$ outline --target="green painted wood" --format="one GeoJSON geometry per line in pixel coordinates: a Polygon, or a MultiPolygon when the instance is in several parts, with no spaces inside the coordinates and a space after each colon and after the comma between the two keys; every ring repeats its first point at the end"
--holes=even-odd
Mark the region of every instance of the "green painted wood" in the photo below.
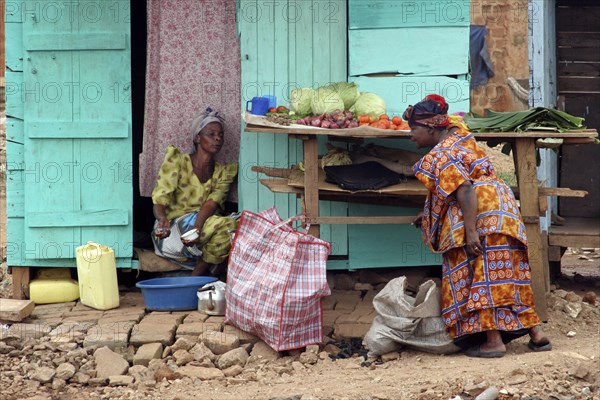
{"type": "MultiPolygon", "coordinates": [[[[24,117],[24,99],[25,95],[23,92],[24,85],[23,84],[23,72],[14,72],[6,69],[5,74],[5,88],[6,110],[7,122],[9,121],[9,117],[17,118],[22,120],[24,117]]],[[[30,90],[28,87],[27,96],[37,97],[36,88],[33,86],[30,90]]]]}
{"type": "MultiPolygon", "coordinates": [[[[25,86],[38,88],[38,96],[25,96],[25,118],[28,134],[25,138],[25,217],[28,224],[24,227],[25,243],[68,243],[77,246],[92,240],[112,247],[120,265],[131,266],[132,246],[132,189],[131,135],[128,128],[131,123],[131,104],[129,24],[126,18],[115,18],[114,8],[127,9],[129,1],[95,2],[102,9],[97,20],[78,16],[52,21],[42,18],[25,19],[23,33],[28,39],[24,70],[25,86]],[[99,210],[120,210],[118,218],[110,218],[99,210]],[[52,213],[63,216],[46,220],[52,213]],[[42,46],[42,36],[48,40],[42,46]],[[53,227],[39,227],[51,223],[53,227]],[[40,126],[39,121],[49,122],[40,126]],[[52,40],[61,40],[53,45],[52,40]],[[57,131],[49,132],[54,127],[57,131]]],[[[69,251],[49,258],[72,258],[75,252],[69,251]]],[[[35,256],[27,256],[28,262],[44,263],[43,259],[37,260],[35,256]]],[[[34,8],[36,1],[30,1],[26,5],[34,8]]]]}
{"type": "Polygon", "coordinates": [[[22,23],[9,23],[8,21],[5,25],[5,36],[8,40],[5,40],[5,60],[6,68],[12,71],[23,71],[23,55],[22,40],[12,40],[15,38],[22,38],[22,23]]]}
{"type": "Polygon", "coordinates": [[[34,121],[25,121],[25,130],[26,134],[29,138],[42,139],[63,139],[67,138],[80,139],[97,139],[102,138],[107,139],[126,138],[130,136],[130,127],[128,123],[123,121],[107,121],[100,124],[98,122],[76,121],[72,122],[34,121]]]}
{"type": "Polygon", "coordinates": [[[419,28],[372,29],[350,30],[348,34],[349,48],[349,76],[355,76],[379,73],[391,73],[407,75],[453,75],[464,74],[468,72],[469,47],[469,27],[425,27],[419,28]]]}
{"type": "Polygon", "coordinates": [[[21,23],[23,14],[24,14],[23,10],[24,2],[16,1],[5,1],[5,10],[4,21],[7,23],[21,23]]]}
{"type": "MultiPolygon", "coordinates": [[[[241,37],[242,77],[242,106],[255,95],[275,94],[280,105],[287,105],[291,88],[296,87],[317,86],[331,82],[346,80],[346,44],[345,0],[305,2],[285,1],[267,8],[263,2],[251,0],[240,0],[238,4],[238,23],[241,37]],[[341,12],[339,20],[335,25],[331,16],[334,9],[341,12]],[[260,10],[260,18],[256,17],[256,10],[260,10]],[[321,48],[328,49],[322,53],[321,48]]],[[[301,161],[303,157],[301,141],[287,137],[267,134],[251,134],[243,132],[241,141],[240,164],[243,171],[249,170],[249,166],[258,164],[286,168],[301,161]]],[[[257,182],[257,176],[243,173],[244,178],[239,181],[240,203],[241,208],[256,211],[275,205],[284,218],[301,212],[297,197],[290,195],[273,194],[257,182]]],[[[328,215],[347,215],[346,205],[323,203],[328,215]]],[[[332,232],[344,232],[343,242],[347,244],[344,227],[322,226],[322,237],[332,238],[332,232]]]]}
{"type": "MultiPolygon", "coordinates": [[[[28,242],[24,240],[24,218],[10,217],[7,220],[7,230],[11,233],[6,245],[6,253],[8,265],[13,266],[42,267],[65,267],[76,268],[75,250],[80,244],[74,241],[68,242],[60,242],[51,240],[44,242],[28,242]]],[[[118,268],[137,268],[137,261],[127,258],[117,258],[116,263],[118,268]]],[[[45,228],[51,237],[52,232],[56,232],[57,228],[45,228]]]]}
{"type": "Polygon", "coordinates": [[[90,226],[108,226],[127,225],[129,222],[129,214],[128,210],[119,210],[113,209],[111,210],[85,210],[69,212],[28,212],[26,218],[26,225],[30,227],[67,227],[90,226]]]}
{"type": "MultiPolygon", "coordinates": [[[[240,28],[241,77],[242,88],[241,99],[241,109],[245,111],[247,101],[259,95],[257,54],[258,50],[258,21],[252,18],[247,14],[252,7],[257,8],[258,4],[257,0],[240,0],[237,18],[240,28]]],[[[246,124],[242,122],[240,145],[240,154],[238,188],[239,197],[238,202],[240,208],[256,212],[259,211],[258,200],[260,185],[258,175],[251,171],[251,167],[258,164],[258,133],[243,132],[246,124]]]]}
{"type": "Polygon", "coordinates": [[[19,119],[9,117],[6,121],[6,138],[7,142],[12,142],[22,144],[24,143],[24,121],[19,119]]]}
{"type": "Polygon", "coordinates": [[[6,206],[7,216],[16,217],[25,217],[24,196],[24,190],[21,190],[7,189],[6,196],[6,206]]]}
{"type": "MultiPolygon", "coordinates": [[[[422,241],[420,230],[410,225],[380,225],[373,227],[367,227],[359,225],[349,225],[350,254],[349,259],[350,269],[392,267],[432,265],[441,265],[441,256],[431,253],[422,241]]],[[[416,215],[420,209],[383,206],[376,207],[363,204],[350,204],[349,215],[354,216],[374,215],[379,216],[405,216],[416,215]]]]}
{"type": "Polygon", "coordinates": [[[32,34],[24,36],[24,46],[27,51],[55,51],[82,50],[126,50],[128,38],[126,34],[118,33],[60,33],[58,34],[32,34]]]}
{"type": "Polygon", "coordinates": [[[7,149],[7,157],[6,161],[7,165],[7,170],[21,170],[25,169],[25,163],[24,165],[25,155],[25,148],[22,144],[9,141],[6,143],[7,149]]]}
{"type": "Polygon", "coordinates": [[[431,77],[352,77],[351,80],[359,85],[360,91],[372,92],[381,96],[386,102],[388,114],[393,115],[402,115],[408,105],[415,104],[424,98],[427,94],[436,93],[440,94],[445,97],[449,105],[449,112],[466,111],[470,111],[470,92],[468,80],[462,80],[441,76],[435,76],[431,77]]]}
{"type": "Polygon", "coordinates": [[[349,16],[349,29],[414,27],[469,26],[470,22],[470,1],[397,0],[348,0],[349,16]]]}

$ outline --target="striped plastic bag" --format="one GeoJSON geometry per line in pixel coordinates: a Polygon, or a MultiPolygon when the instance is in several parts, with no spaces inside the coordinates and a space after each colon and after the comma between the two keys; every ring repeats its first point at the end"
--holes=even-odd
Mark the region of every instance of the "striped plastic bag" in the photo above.
{"type": "Polygon", "coordinates": [[[290,222],[303,218],[299,216],[283,221],[274,207],[259,213],[243,211],[233,243],[228,266],[226,297],[226,322],[259,337],[276,351],[290,350],[321,342],[323,335],[323,324],[321,299],[331,294],[326,278],[326,261],[330,251],[330,243],[290,227],[290,222]]]}

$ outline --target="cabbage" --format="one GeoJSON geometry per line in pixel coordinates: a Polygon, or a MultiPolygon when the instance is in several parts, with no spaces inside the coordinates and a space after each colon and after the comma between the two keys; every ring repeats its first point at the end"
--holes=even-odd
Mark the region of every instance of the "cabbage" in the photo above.
{"type": "Polygon", "coordinates": [[[344,110],[344,103],[338,93],[333,89],[329,87],[321,87],[314,91],[311,103],[313,114],[320,115],[333,112],[337,110],[344,110]]]}
{"type": "Polygon", "coordinates": [[[356,83],[341,82],[337,83],[333,83],[328,86],[336,91],[340,96],[344,103],[344,110],[349,110],[355,103],[359,96],[358,86],[356,83]]]}
{"type": "Polygon", "coordinates": [[[294,112],[299,115],[310,115],[312,112],[311,104],[314,91],[312,88],[301,88],[292,90],[290,102],[290,109],[294,112]]]}
{"type": "Polygon", "coordinates": [[[386,104],[384,100],[379,96],[375,94],[371,93],[362,93],[350,109],[353,112],[357,115],[369,115],[373,116],[378,117],[383,114],[386,114],[386,104]]]}

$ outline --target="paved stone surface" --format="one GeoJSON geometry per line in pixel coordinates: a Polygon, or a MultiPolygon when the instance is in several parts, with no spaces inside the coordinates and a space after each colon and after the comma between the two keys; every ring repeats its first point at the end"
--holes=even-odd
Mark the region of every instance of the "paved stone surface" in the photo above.
{"type": "Polygon", "coordinates": [[[89,329],[83,343],[84,347],[97,346],[101,347],[105,346],[114,351],[118,350],[122,351],[128,347],[128,343],[129,335],[134,325],[134,322],[117,322],[113,323],[99,324],[89,329]]]}
{"type": "Polygon", "coordinates": [[[209,317],[208,315],[198,312],[192,312],[185,318],[183,322],[186,323],[201,322],[205,322],[209,317]]]}
{"type": "Polygon", "coordinates": [[[129,363],[120,355],[112,351],[107,347],[103,347],[96,350],[94,354],[96,365],[96,378],[103,379],[109,379],[110,376],[118,375],[122,375],[126,373],[129,367],[129,363]]]}
{"type": "Polygon", "coordinates": [[[105,313],[98,321],[99,324],[105,323],[109,323],[131,321],[136,323],[140,322],[145,315],[145,310],[139,310],[135,309],[121,310],[119,308],[119,312],[111,313],[105,313]]]}
{"type": "Polygon", "coordinates": [[[27,339],[38,339],[46,335],[51,331],[51,327],[43,323],[33,324],[22,323],[18,323],[11,326],[8,331],[7,337],[14,337],[18,338],[22,340],[27,339]]]}
{"type": "Polygon", "coordinates": [[[152,359],[157,359],[161,358],[163,351],[163,345],[160,343],[148,343],[139,347],[133,359],[133,365],[142,365],[147,367],[152,359]]]}
{"type": "Polygon", "coordinates": [[[176,334],[177,337],[184,337],[188,336],[197,338],[205,332],[210,331],[220,331],[221,326],[220,324],[203,322],[197,322],[193,323],[185,323],[178,326],[176,334]]]}
{"type": "Polygon", "coordinates": [[[201,339],[204,344],[216,355],[223,354],[238,347],[239,347],[239,339],[237,336],[215,331],[207,331],[202,335],[201,339]]]}
{"type": "Polygon", "coordinates": [[[256,336],[242,330],[234,326],[228,325],[223,325],[223,333],[235,335],[238,337],[241,345],[252,343],[252,344],[256,343],[261,339],[256,336]]]}
{"type": "Polygon", "coordinates": [[[175,335],[175,330],[177,326],[175,323],[165,324],[148,322],[145,318],[141,323],[136,325],[132,328],[129,343],[135,346],[140,346],[147,343],[152,343],[156,342],[160,343],[164,346],[170,345],[173,343],[175,335]]]}

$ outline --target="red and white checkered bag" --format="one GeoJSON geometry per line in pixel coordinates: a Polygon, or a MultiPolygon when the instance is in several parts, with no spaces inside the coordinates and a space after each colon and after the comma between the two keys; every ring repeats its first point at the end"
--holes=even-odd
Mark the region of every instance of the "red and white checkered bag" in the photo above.
{"type": "Polygon", "coordinates": [[[299,216],[283,221],[275,209],[271,208],[258,214],[247,211],[243,211],[232,247],[228,266],[226,296],[226,322],[259,337],[276,351],[295,349],[322,342],[323,326],[321,299],[331,294],[326,278],[326,261],[330,251],[330,243],[292,228],[289,223],[300,218],[299,216]]]}

